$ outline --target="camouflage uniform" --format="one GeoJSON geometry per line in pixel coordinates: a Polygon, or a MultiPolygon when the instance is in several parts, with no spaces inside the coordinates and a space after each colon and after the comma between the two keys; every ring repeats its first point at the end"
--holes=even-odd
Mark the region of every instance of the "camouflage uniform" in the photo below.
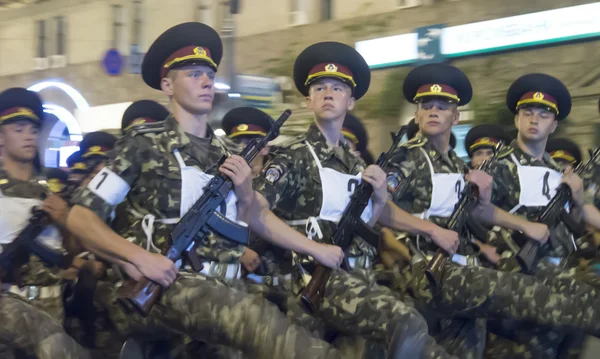
{"type": "MultiPolygon", "coordinates": [[[[323,167],[332,169],[341,173],[354,174],[361,172],[364,168],[364,162],[351,153],[347,144],[343,142],[336,148],[330,147],[316,125],[312,123],[307,133],[280,146],[263,170],[263,175],[254,179],[254,188],[265,196],[269,202],[274,213],[289,223],[311,217],[319,213],[323,197],[318,166],[310,150],[309,143],[323,167]]],[[[339,270],[333,272],[325,288],[325,298],[316,314],[345,335],[359,335],[386,345],[392,341],[396,330],[403,330],[414,326],[426,334],[427,328],[424,320],[417,310],[404,304],[399,297],[388,289],[365,281],[357,276],[339,270]]],[[[362,258],[366,264],[371,260],[376,249],[360,239],[356,239],[346,253],[347,257],[362,258]]],[[[427,338],[425,356],[430,357],[448,357],[444,350],[436,344],[432,338],[427,338]]],[[[323,234],[322,239],[317,236],[313,239],[319,241],[329,237],[333,231],[334,223],[320,220],[319,226],[323,234]]],[[[298,274],[298,290],[305,285],[298,274]]],[[[300,232],[306,231],[305,225],[295,225],[300,232]]]]}
{"type": "MultiPolygon", "coordinates": [[[[113,283],[104,283],[98,289],[98,297],[106,304],[111,318],[122,333],[150,332],[156,329],[162,332],[183,332],[195,338],[234,347],[254,356],[292,358],[301,356],[320,357],[335,357],[339,354],[324,343],[311,337],[304,330],[294,326],[281,316],[277,308],[261,298],[231,288],[220,280],[190,273],[183,273],[163,294],[159,302],[145,319],[137,315],[128,315],[116,303],[116,289],[113,283]]],[[[156,219],[151,243],[141,228],[141,219],[119,230],[120,235],[145,248],[166,253],[169,246],[169,235],[172,225],[160,223],[161,219],[180,217],[182,176],[173,151],[177,149],[186,165],[214,175],[219,171],[216,165],[219,157],[228,154],[220,139],[214,136],[205,139],[185,134],[173,117],[169,117],[162,123],[148,125],[144,131],[133,130],[118,142],[115,148],[115,158],[110,160],[103,171],[110,171],[130,186],[126,192],[129,209],[146,216],[151,216],[156,219]]],[[[206,261],[236,264],[243,253],[243,246],[222,239],[212,234],[197,247],[197,253],[206,261]]],[[[76,193],[73,202],[91,209],[101,218],[108,218],[116,203],[111,204],[96,194],[102,183],[95,181],[105,173],[101,171],[89,185],[76,193]]]]}
{"type": "MultiPolygon", "coordinates": [[[[56,268],[48,268],[37,255],[30,254],[28,262],[19,268],[18,275],[23,286],[22,290],[23,296],[9,293],[9,289],[14,291],[15,285],[10,288],[15,278],[4,276],[0,295],[0,341],[30,354],[34,354],[41,358],[87,358],[89,354],[64,332],[62,325],[64,314],[62,291],[61,271],[56,268]],[[45,295],[46,292],[54,294],[45,295]]],[[[32,207],[35,201],[45,197],[48,191],[40,182],[44,178],[36,176],[31,181],[22,181],[10,178],[0,162],[0,198],[14,199],[20,202],[20,206],[32,207]]],[[[17,204],[12,202],[0,207],[0,216],[16,223],[22,223],[21,230],[27,223],[27,218],[19,218],[9,217],[10,212],[14,213],[10,206],[17,204]]],[[[56,238],[56,234],[51,232],[59,231],[54,227],[48,227],[41,235],[42,237],[50,235],[56,238]]],[[[4,233],[3,237],[9,241],[11,236],[4,233]]],[[[11,234],[16,236],[17,232],[11,234]]]]}
{"type": "MultiPolygon", "coordinates": [[[[600,334],[600,327],[592,318],[600,315],[597,311],[599,303],[594,293],[586,292],[581,295],[559,291],[555,285],[546,285],[534,277],[517,273],[506,273],[477,266],[460,266],[449,261],[445,264],[443,278],[439,292],[433,292],[424,273],[425,261],[413,265],[413,277],[409,289],[416,298],[448,317],[456,316],[509,318],[528,321],[551,326],[582,329],[594,335],[600,334]]],[[[402,208],[411,213],[422,213],[430,206],[432,185],[431,176],[427,163],[421,150],[425,151],[431,158],[435,173],[455,173],[463,168],[463,163],[452,150],[446,154],[438,153],[425,138],[419,137],[402,145],[391,160],[388,175],[388,184],[397,181],[393,193],[394,202],[402,208]]],[[[476,249],[461,235],[458,253],[467,256],[476,254],[476,249]]],[[[427,252],[437,250],[436,246],[432,243],[421,241],[421,250],[427,252]]],[[[446,218],[430,217],[431,222],[444,225],[446,218]]]]}

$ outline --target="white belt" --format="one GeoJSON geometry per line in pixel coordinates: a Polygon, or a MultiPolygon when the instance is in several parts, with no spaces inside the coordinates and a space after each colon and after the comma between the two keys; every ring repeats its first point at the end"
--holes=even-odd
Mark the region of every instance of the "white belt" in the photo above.
{"type": "Polygon", "coordinates": [[[321,217],[309,217],[308,219],[296,220],[285,221],[285,223],[291,226],[298,226],[305,225],[305,232],[308,238],[312,240],[315,236],[321,240],[323,239],[323,234],[320,228],[318,221],[321,217]]]}
{"type": "Polygon", "coordinates": [[[42,299],[57,298],[61,297],[62,293],[62,285],[44,286],[45,287],[37,286],[28,286],[20,287],[16,285],[6,284],[0,284],[0,289],[3,291],[15,294],[30,301],[36,299],[42,299]]]}
{"type": "Polygon", "coordinates": [[[232,280],[237,279],[241,277],[241,265],[238,263],[223,263],[212,261],[208,262],[202,262],[203,267],[200,273],[206,276],[224,280],[232,280]]]}
{"type": "Polygon", "coordinates": [[[256,283],[260,284],[264,284],[270,286],[277,286],[281,283],[279,283],[279,278],[280,278],[285,281],[290,282],[292,278],[291,274],[282,275],[278,276],[268,276],[270,275],[262,276],[251,273],[246,276],[246,278],[256,283]]]}

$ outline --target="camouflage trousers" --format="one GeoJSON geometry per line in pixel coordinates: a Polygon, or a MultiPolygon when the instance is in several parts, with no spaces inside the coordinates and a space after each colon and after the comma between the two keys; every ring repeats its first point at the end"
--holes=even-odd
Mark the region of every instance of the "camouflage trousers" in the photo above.
{"type": "Polygon", "coordinates": [[[412,267],[413,277],[410,284],[410,291],[416,299],[449,317],[482,317],[514,319],[567,330],[582,330],[589,334],[596,336],[600,336],[600,302],[594,292],[584,291],[576,295],[575,289],[579,285],[565,286],[566,282],[559,279],[550,285],[551,278],[546,284],[533,276],[516,273],[507,273],[481,267],[464,267],[449,263],[445,264],[442,284],[437,293],[433,292],[425,275],[424,270],[426,264],[423,260],[412,267]],[[561,285],[564,290],[557,290],[561,285]]]}
{"type": "MultiPolygon", "coordinates": [[[[559,355],[571,357],[577,357],[582,350],[584,332],[559,330],[551,327],[533,325],[512,320],[493,321],[489,339],[490,343],[486,349],[486,355],[495,358],[555,358],[559,355]]],[[[598,298],[597,279],[593,274],[578,267],[568,267],[564,268],[556,266],[546,259],[542,259],[536,266],[533,275],[542,283],[552,287],[557,291],[577,296],[582,295],[598,298]]]]}
{"type": "Polygon", "coordinates": [[[31,304],[17,296],[0,292],[0,347],[2,347],[2,358],[11,358],[13,349],[30,356],[35,355],[38,359],[65,358],[89,358],[89,353],[75,342],[69,335],[65,333],[59,320],[62,316],[62,298],[34,300],[31,304]],[[39,308],[47,308],[49,312],[39,308]],[[52,317],[49,313],[55,314],[52,317]]]}
{"type": "Polygon", "coordinates": [[[428,329],[425,320],[414,307],[406,305],[398,294],[387,288],[368,282],[363,279],[343,271],[340,270],[333,272],[326,286],[323,302],[317,315],[343,334],[354,336],[361,336],[386,346],[390,345],[398,331],[418,332],[424,339],[424,354],[426,358],[447,358],[452,357],[428,335],[428,329]]]}
{"type": "Polygon", "coordinates": [[[325,342],[313,337],[307,331],[292,324],[279,310],[276,306],[266,301],[261,297],[231,288],[223,282],[195,274],[181,273],[177,280],[167,289],[147,317],[143,317],[135,313],[126,313],[118,303],[116,289],[113,283],[101,281],[96,293],[98,300],[103,303],[117,329],[123,334],[146,333],[150,336],[165,338],[170,335],[186,334],[192,338],[237,349],[252,357],[263,358],[273,357],[282,358],[340,358],[340,353],[325,342]]]}

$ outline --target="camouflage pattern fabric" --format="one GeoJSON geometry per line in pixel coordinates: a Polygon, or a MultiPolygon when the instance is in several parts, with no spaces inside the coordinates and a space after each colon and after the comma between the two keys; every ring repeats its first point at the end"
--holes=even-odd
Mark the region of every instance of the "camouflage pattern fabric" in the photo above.
{"type": "MultiPolygon", "coordinates": [[[[254,179],[254,188],[265,196],[269,202],[274,213],[284,220],[300,220],[319,215],[322,201],[321,181],[317,165],[306,143],[312,146],[323,167],[331,168],[342,173],[355,174],[361,172],[365,166],[364,162],[352,154],[347,144],[342,141],[339,147],[330,147],[316,125],[312,124],[305,134],[280,145],[264,168],[261,176],[254,179]]],[[[364,280],[342,271],[337,271],[330,277],[325,290],[325,298],[318,313],[327,323],[346,335],[358,335],[385,345],[389,344],[395,329],[413,325],[426,332],[427,328],[425,321],[415,309],[407,306],[392,292],[387,288],[368,283],[364,280]]],[[[347,255],[363,255],[372,257],[376,250],[360,239],[356,239],[348,250],[347,255]]],[[[428,336],[425,351],[427,357],[449,357],[442,348],[438,346],[432,338],[428,336]]],[[[325,241],[333,231],[334,223],[323,221],[319,222],[325,241]]],[[[305,233],[305,226],[298,226],[298,230],[305,233]]]]}
{"type": "MultiPolygon", "coordinates": [[[[89,353],[75,342],[70,336],[65,333],[59,322],[43,311],[35,307],[18,297],[11,294],[0,293],[0,339],[5,346],[16,348],[29,355],[34,355],[40,359],[69,358],[90,358],[89,353]]],[[[8,347],[4,347],[5,352],[8,347]]]]}
{"type": "MultiPolygon", "coordinates": [[[[493,178],[493,191],[492,202],[499,208],[509,211],[518,205],[521,190],[520,188],[517,164],[513,162],[511,154],[515,156],[518,162],[522,165],[527,166],[546,167],[557,171],[561,171],[561,167],[545,152],[542,161],[538,160],[522,151],[518,146],[515,140],[500,154],[498,160],[492,169],[491,174],[493,178]]],[[[574,252],[575,249],[570,238],[570,234],[565,225],[561,223],[552,230],[551,239],[540,248],[541,256],[559,257],[563,258],[574,252]]],[[[543,207],[521,207],[515,214],[523,216],[529,219],[534,219],[543,209],[543,207]]]]}
{"type": "Polygon", "coordinates": [[[583,174],[582,177],[584,181],[585,194],[586,198],[586,203],[592,203],[598,208],[600,208],[600,159],[598,159],[597,162],[592,165],[590,170],[583,174]]]}
{"type": "Polygon", "coordinates": [[[413,276],[410,291],[416,299],[428,304],[431,308],[449,316],[460,316],[516,319],[567,330],[582,330],[597,337],[600,333],[600,323],[596,322],[600,315],[600,302],[593,292],[589,291],[576,295],[559,291],[552,286],[543,284],[536,277],[515,273],[507,273],[480,267],[463,267],[446,262],[442,284],[437,294],[432,292],[424,273],[425,263],[419,262],[413,266],[413,276]]]}
{"type": "MultiPolygon", "coordinates": [[[[158,218],[179,218],[181,197],[181,172],[173,151],[178,149],[186,165],[195,167],[211,175],[217,175],[216,163],[222,156],[227,154],[221,142],[228,140],[214,136],[204,139],[186,134],[178,125],[175,119],[171,116],[161,123],[149,125],[154,131],[140,133],[134,128],[116,143],[112,157],[105,166],[120,177],[131,186],[125,204],[142,215],[151,214],[158,218]]],[[[244,247],[211,234],[198,248],[197,253],[208,260],[223,262],[237,262],[244,251],[244,247]]],[[[72,203],[86,207],[97,213],[102,219],[108,219],[114,208],[92,192],[89,188],[83,187],[76,191],[72,203]]],[[[141,227],[141,218],[119,229],[119,234],[125,238],[132,238],[134,243],[146,248],[146,237],[141,227]]],[[[170,245],[168,236],[172,226],[155,222],[153,242],[164,254],[170,245]]],[[[228,142],[227,147],[238,149],[237,145],[228,142]]]]}
{"type": "Polygon", "coordinates": [[[143,333],[151,337],[159,337],[164,339],[179,333],[186,333],[195,339],[239,349],[250,357],[303,358],[339,358],[340,354],[326,343],[313,337],[305,330],[294,325],[280,313],[278,308],[261,297],[245,293],[232,288],[222,282],[195,274],[190,274],[183,272],[173,284],[165,291],[160,300],[154,307],[147,318],[134,313],[126,313],[116,301],[116,289],[111,282],[101,282],[97,290],[97,297],[106,307],[113,322],[122,334],[143,333]]]}

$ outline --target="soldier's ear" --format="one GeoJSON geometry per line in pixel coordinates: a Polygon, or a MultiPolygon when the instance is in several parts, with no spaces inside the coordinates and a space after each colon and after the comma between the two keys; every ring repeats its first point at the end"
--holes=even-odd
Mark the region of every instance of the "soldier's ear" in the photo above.
{"type": "Polygon", "coordinates": [[[4,130],[3,126],[0,126],[0,147],[3,147],[4,145],[4,130]]]}
{"type": "Polygon", "coordinates": [[[554,133],[557,128],[558,124],[558,120],[554,119],[556,120],[553,123],[551,133],[554,133]]]}
{"type": "Polygon", "coordinates": [[[306,107],[311,110],[312,110],[311,100],[310,95],[308,97],[307,95],[305,99],[306,101],[306,107]]]}
{"type": "Polygon", "coordinates": [[[515,114],[514,119],[515,126],[518,130],[519,126],[519,118],[518,114],[519,113],[515,114]]]}
{"type": "Polygon", "coordinates": [[[350,98],[348,102],[347,111],[352,111],[355,107],[355,105],[356,101],[354,97],[350,97],[350,98]]]}
{"type": "Polygon", "coordinates": [[[171,78],[169,77],[163,77],[161,80],[161,90],[168,96],[173,96],[174,92],[173,86],[173,82],[171,78]]]}

